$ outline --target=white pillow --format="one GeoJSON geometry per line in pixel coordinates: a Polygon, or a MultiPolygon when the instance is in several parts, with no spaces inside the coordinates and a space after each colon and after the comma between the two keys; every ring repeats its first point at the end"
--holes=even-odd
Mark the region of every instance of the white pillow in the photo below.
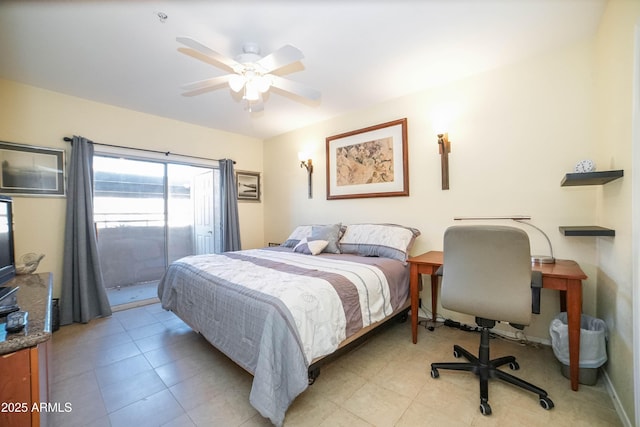
{"type": "Polygon", "coordinates": [[[281,246],[293,248],[303,239],[311,236],[312,232],[312,225],[303,225],[301,226],[297,226],[281,246]]]}
{"type": "Polygon", "coordinates": [[[376,256],[397,259],[406,263],[411,247],[414,242],[416,237],[420,235],[420,231],[416,229],[393,224],[349,224],[345,232],[340,241],[340,248],[342,253],[356,254],[362,256],[376,256]]]}

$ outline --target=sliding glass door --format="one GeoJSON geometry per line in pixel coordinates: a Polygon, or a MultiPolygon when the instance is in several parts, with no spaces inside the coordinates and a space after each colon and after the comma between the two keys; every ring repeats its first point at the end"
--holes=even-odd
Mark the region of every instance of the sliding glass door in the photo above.
{"type": "Polygon", "coordinates": [[[219,169],[177,164],[168,164],[168,197],[167,212],[168,254],[167,259],[169,263],[186,255],[197,254],[216,253],[220,252],[220,215],[218,210],[220,205],[219,186],[219,169]]]}
{"type": "Polygon", "coordinates": [[[107,289],[154,282],[159,280],[170,262],[185,256],[219,251],[219,172],[217,168],[157,161],[96,155],[94,159],[94,219],[98,237],[98,244],[105,285],[107,289]]]}

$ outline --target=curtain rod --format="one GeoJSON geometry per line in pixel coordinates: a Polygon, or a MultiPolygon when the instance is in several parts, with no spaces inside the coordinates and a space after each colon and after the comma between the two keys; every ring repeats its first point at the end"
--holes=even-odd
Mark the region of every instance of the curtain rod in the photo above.
{"type": "MultiPolygon", "coordinates": [[[[164,151],[155,150],[138,148],[129,147],[111,144],[99,143],[91,142],[95,145],[105,146],[107,147],[118,148],[148,152],[159,154],[164,154],[165,156],[174,155],[183,157],[196,159],[203,160],[210,160],[219,161],[222,159],[212,159],[208,158],[189,155],[185,155],[176,153],[173,153],[169,151],[164,152],[164,151]]],[[[63,140],[67,142],[72,142],[74,138],[68,137],[64,137],[63,140]]],[[[237,164],[234,160],[232,164],[237,164]]]]}

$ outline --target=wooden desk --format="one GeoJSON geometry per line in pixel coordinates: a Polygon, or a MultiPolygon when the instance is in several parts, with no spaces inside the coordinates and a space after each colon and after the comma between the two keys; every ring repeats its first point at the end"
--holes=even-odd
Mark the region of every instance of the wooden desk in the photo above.
{"type": "MultiPolygon", "coordinates": [[[[533,270],[542,272],[542,288],[560,290],[560,311],[567,311],[568,321],[570,365],[570,377],[572,390],[577,391],[579,386],[579,361],[580,339],[580,328],[582,301],[582,280],[588,278],[575,261],[567,260],[556,260],[556,264],[532,264],[533,270]]],[[[443,251],[431,251],[408,259],[410,266],[410,284],[412,335],[413,343],[417,343],[418,313],[420,274],[431,274],[432,307],[433,321],[436,319],[438,291],[438,277],[434,274],[443,263],[443,251]]]]}

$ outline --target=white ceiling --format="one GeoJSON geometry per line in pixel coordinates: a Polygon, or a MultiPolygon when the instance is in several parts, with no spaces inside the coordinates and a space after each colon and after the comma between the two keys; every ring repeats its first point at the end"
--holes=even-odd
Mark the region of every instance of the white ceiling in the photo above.
{"type": "Polygon", "coordinates": [[[413,92],[435,86],[504,65],[544,51],[594,37],[607,0],[386,0],[282,0],[164,1],[68,1],[0,1],[0,77],[75,96],[169,118],[264,139],[413,92]],[[221,54],[234,58],[240,53],[244,42],[258,42],[265,55],[288,43],[297,47],[306,55],[297,71],[287,74],[287,78],[319,90],[323,96],[319,103],[304,102],[271,90],[262,113],[249,113],[227,87],[193,97],[182,96],[181,84],[225,74],[222,70],[178,52],[177,35],[195,38],[221,54]],[[162,23],[157,12],[164,12],[169,17],[162,23]]]}

